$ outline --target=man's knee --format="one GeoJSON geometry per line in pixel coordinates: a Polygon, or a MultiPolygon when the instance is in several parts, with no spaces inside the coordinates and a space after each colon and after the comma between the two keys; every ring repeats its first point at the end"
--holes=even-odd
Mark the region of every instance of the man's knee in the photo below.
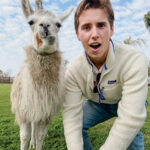
{"type": "Polygon", "coordinates": [[[139,132],[133,140],[131,144],[130,145],[127,150],[144,150],[144,137],[142,133],[143,132],[139,132]]]}

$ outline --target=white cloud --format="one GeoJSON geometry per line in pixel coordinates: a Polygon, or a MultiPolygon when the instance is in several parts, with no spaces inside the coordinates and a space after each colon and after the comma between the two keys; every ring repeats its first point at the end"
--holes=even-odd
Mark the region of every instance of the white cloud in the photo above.
{"type": "Polygon", "coordinates": [[[14,3],[14,1],[12,0],[1,0],[0,3],[0,7],[4,7],[2,6],[6,5],[10,4],[8,5],[13,5],[14,3]]]}
{"type": "MultiPolygon", "coordinates": [[[[12,74],[15,75],[18,71],[21,64],[25,56],[25,54],[22,48],[25,45],[30,43],[30,30],[28,25],[27,25],[21,9],[21,5],[20,0],[0,0],[0,12],[1,10],[0,17],[0,67],[3,71],[12,70],[12,74]]],[[[149,0],[134,0],[129,2],[122,0],[111,0],[115,13],[116,20],[115,21],[115,33],[113,37],[114,40],[121,41],[130,36],[135,39],[138,38],[142,38],[146,40],[150,43],[150,35],[147,31],[144,25],[143,19],[143,15],[149,10],[150,2],[149,0]]],[[[75,33],[74,28],[74,16],[75,8],[70,17],[65,20],[59,34],[60,49],[63,53],[64,58],[68,60],[72,59],[80,53],[83,49],[81,44],[78,40],[75,33]]],[[[48,4],[44,5],[44,9],[52,11],[57,14],[61,14],[63,12],[64,8],[57,3],[58,1],[56,0],[49,2],[49,0],[43,0],[43,5],[45,1],[48,4]]],[[[143,51],[150,57],[150,46],[148,45],[143,51]]],[[[66,7],[69,8],[70,4],[67,7],[67,3],[71,2],[68,0],[60,0],[61,3],[65,3],[66,7]]],[[[82,0],[78,0],[71,4],[76,8],[77,4],[82,0]]],[[[35,0],[29,0],[34,6],[35,0]]]]}
{"type": "Polygon", "coordinates": [[[132,2],[128,2],[127,5],[127,7],[131,9],[132,10],[142,10],[148,8],[149,10],[150,5],[150,1],[148,0],[133,0],[132,2]]]}
{"type": "Polygon", "coordinates": [[[116,3],[121,1],[120,0],[111,0],[112,3],[116,3]]]}
{"type": "Polygon", "coordinates": [[[59,14],[63,11],[62,10],[55,2],[53,2],[49,5],[44,7],[45,9],[46,10],[51,11],[57,14],[59,14]]]}
{"type": "Polygon", "coordinates": [[[74,28],[74,12],[68,17],[70,18],[66,18],[68,19],[64,21],[63,26],[59,35],[60,35],[60,48],[63,53],[64,58],[70,61],[72,59],[76,56],[79,55],[79,54],[82,50],[83,49],[76,36],[74,28]]]}
{"type": "Polygon", "coordinates": [[[15,75],[19,68],[24,57],[24,53],[22,49],[22,45],[24,45],[24,43],[28,41],[29,38],[28,37],[26,41],[25,38],[25,36],[23,36],[30,32],[28,32],[29,28],[26,33],[21,30],[23,30],[26,28],[27,28],[24,17],[23,17],[21,8],[20,4],[20,0],[1,0],[0,3],[0,11],[1,9],[0,17],[0,67],[3,71],[12,70],[12,75],[15,75]]]}
{"type": "Polygon", "coordinates": [[[63,3],[65,3],[69,1],[70,0],[59,0],[63,3]]]}
{"type": "Polygon", "coordinates": [[[133,15],[133,19],[138,20],[139,19],[143,19],[144,17],[145,12],[143,11],[137,11],[139,12],[135,12],[133,15]]]}
{"type": "Polygon", "coordinates": [[[124,19],[123,18],[128,16],[131,15],[132,12],[128,9],[125,8],[118,11],[115,11],[115,18],[118,19],[122,19],[120,18],[124,19]]]}

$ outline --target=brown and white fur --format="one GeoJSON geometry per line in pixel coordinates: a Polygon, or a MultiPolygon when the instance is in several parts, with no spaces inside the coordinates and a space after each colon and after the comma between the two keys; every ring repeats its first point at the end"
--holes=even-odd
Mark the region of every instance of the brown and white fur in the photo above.
{"type": "Polygon", "coordinates": [[[72,11],[72,8],[65,12],[61,15],[57,16],[51,12],[42,10],[42,0],[36,0],[36,8],[34,12],[28,0],[21,0],[23,12],[31,28],[32,32],[32,45],[27,46],[24,48],[26,55],[26,57],[22,65],[20,70],[15,79],[12,86],[11,95],[12,112],[16,114],[16,121],[20,127],[20,137],[21,143],[20,150],[27,150],[28,141],[30,140],[30,148],[36,148],[36,150],[42,150],[42,143],[46,132],[46,127],[52,117],[56,115],[62,105],[63,101],[64,93],[64,82],[65,66],[62,59],[61,54],[59,50],[58,39],[58,32],[61,25],[62,21],[68,17],[72,11]]]}

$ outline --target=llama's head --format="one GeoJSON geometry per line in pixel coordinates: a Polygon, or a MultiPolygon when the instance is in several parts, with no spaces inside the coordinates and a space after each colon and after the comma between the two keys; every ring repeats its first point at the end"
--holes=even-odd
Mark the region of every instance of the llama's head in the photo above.
{"type": "Polygon", "coordinates": [[[74,8],[70,8],[69,10],[58,16],[57,16],[51,12],[47,11],[44,11],[42,5],[42,0],[36,0],[36,5],[35,12],[32,8],[29,2],[29,0],[21,0],[23,12],[29,25],[30,25],[32,32],[32,39],[33,45],[37,52],[41,54],[50,54],[58,50],[58,34],[57,34],[61,26],[63,21],[70,15],[73,9],[74,8]]]}

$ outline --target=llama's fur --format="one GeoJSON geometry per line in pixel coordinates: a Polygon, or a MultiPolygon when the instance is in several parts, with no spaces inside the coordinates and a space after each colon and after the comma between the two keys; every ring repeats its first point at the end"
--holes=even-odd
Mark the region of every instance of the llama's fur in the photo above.
{"type": "Polygon", "coordinates": [[[37,122],[42,120],[43,121],[47,119],[49,120],[49,119],[57,113],[60,108],[62,104],[63,99],[64,79],[64,65],[61,58],[61,53],[58,51],[53,54],[49,55],[46,56],[37,54],[33,46],[29,46],[24,48],[27,56],[23,63],[19,73],[17,75],[13,84],[11,93],[12,107],[12,112],[16,114],[16,119],[17,123],[21,124],[23,122],[37,122]]]}
{"type": "Polygon", "coordinates": [[[31,7],[28,0],[22,0],[22,8],[27,21],[30,25],[32,32],[32,45],[24,47],[26,57],[22,65],[20,70],[15,79],[12,86],[11,95],[11,99],[12,111],[16,116],[16,121],[20,127],[21,150],[26,150],[27,148],[28,142],[31,136],[30,148],[35,148],[36,145],[36,150],[42,150],[42,142],[45,135],[45,130],[47,125],[52,117],[56,115],[60,109],[62,105],[64,97],[64,84],[65,64],[61,56],[61,52],[59,51],[58,38],[57,34],[63,20],[68,17],[72,10],[71,9],[59,16],[55,16],[52,12],[43,11],[42,4],[42,0],[36,0],[36,11],[34,12],[31,7]]]}

